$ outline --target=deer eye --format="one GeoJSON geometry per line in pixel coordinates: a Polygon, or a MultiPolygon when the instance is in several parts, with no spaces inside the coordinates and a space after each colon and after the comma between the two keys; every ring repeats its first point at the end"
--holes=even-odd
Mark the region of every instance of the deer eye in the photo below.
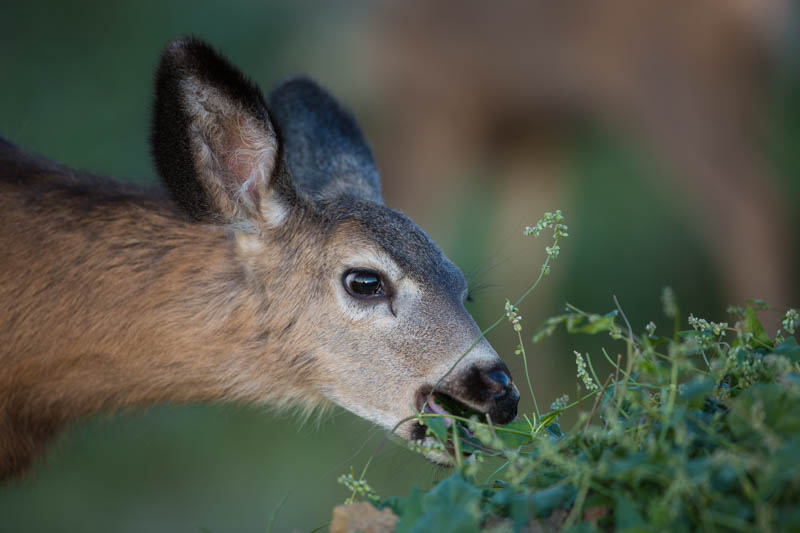
{"type": "Polygon", "coordinates": [[[386,290],[381,275],[374,271],[362,269],[348,271],[344,278],[343,283],[348,293],[352,296],[359,298],[370,298],[386,296],[386,290]]]}

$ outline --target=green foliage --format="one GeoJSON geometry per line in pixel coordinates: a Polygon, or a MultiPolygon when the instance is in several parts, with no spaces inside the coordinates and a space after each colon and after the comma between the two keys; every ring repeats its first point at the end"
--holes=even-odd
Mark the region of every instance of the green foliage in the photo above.
{"type": "Polygon", "coordinates": [[[478,532],[480,528],[482,492],[471,482],[458,475],[454,475],[441,482],[428,492],[423,494],[417,489],[413,490],[409,498],[405,501],[397,528],[397,533],[425,533],[435,531],[450,531],[463,533],[478,532]]]}
{"type": "MultiPolygon", "coordinates": [[[[797,310],[788,310],[775,338],[768,336],[755,311],[767,308],[761,302],[729,309],[735,320],[733,327],[688,315],[689,328],[683,330],[674,293],[664,290],[664,311],[673,334],[669,337],[655,336],[656,324],[650,321],[643,333],[635,336],[621,307],[605,314],[587,313],[569,304],[564,314],[548,319],[531,337],[536,342],[563,326],[569,333],[594,335],[606,332],[621,351],[617,357],[602,353],[615,370],[604,380],[599,379],[588,356],[575,351],[578,382],[585,388],[580,399],[570,404],[564,396],[554,402],[549,413],[532,412],[501,428],[488,420],[453,416],[450,429],[439,414],[420,414],[416,417],[436,442],[419,450],[447,452],[459,470],[425,494],[416,489],[406,498],[395,498],[377,505],[391,505],[400,518],[398,531],[520,531],[526,526],[565,531],[800,531],[800,469],[795,465],[800,454],[800,348],[792,334],[797,321],[797,310]],[[578,421],[565,433],[558,423],[562,413],[576,408],[578,421]],[[500,468],[484,471],[491,460],[503,462],[500,468]]],[[[507,302],[505,315],[520,343],[516,353],[525,356],[518,302],[507,302]]],[[[545,267],[553,257],[550,246],[545,267]]]]}
{"type": "MultiPolygon", "coordinates": [[[[405,509],[400,515],[406,531],[477,531],[493,517],[502,517],[504,526],[515,532],[536,519],[542,521],[561,510],[562,521],[555,521],[555,529],[578,527],[631,532],[659,530],[788,531],[800,529],[800,471],[795,464],[800,451],[800,347],[792,336],[779,342],[767,336],[752,307],[746,308],[743,321],[716,334],[712,329],[678,331],[677,340],[638,336],[621,338],[630,359],[616,368],[603,391],[590,392],[582,399],[594,408],[580,413],[574,429],[563,434],[553,421],[561,412],[554,412],[538,417],[534,414],[503,427],[493,427],[474,418],[464,423],[478,442],[474,454],[503,458],[503,480],[489,481],[470,466],[470,459],[463,459],[460,471],[426,494],[415,493],[405,509]],[[733,342],[726,342],[726,335],[735,335],[733,342]]],[[[575,324],[602,324],[602,331],[614,331],[614,313],[598,319],[576,310],[556,318],[570,330],[593,334],[601,330],[575,324]]]]}

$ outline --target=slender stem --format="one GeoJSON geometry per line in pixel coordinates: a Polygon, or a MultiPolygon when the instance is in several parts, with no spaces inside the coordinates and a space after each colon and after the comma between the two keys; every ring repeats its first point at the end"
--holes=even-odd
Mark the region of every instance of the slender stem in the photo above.
{"type": "Polygon", "coordinates": [[[366,473],[369,467],[374,456],[370,456],[367,461],[363,469],[359,478],[359,480],[363,481],[365,479],[366,473]]]}
{"type": "Polygon", "coordinates": [[[673,341],[677,343],[680,338],[680,310],[676,301],[675,306],[675,312],[673,324],[673,341]]]}
{"type": "Polygon", "coordinates": [[[586,394],[581,397],[580,397],[575,401],[567,405],[562,411],[562,412],[567,410],[578,405],[579,403],[596,395],[600,392],[598,391],[594,391],[586,394]]]}
{"type": "Polygon", "coordinates": [[[711,370],[711,366],[709,361],[705,353],[705,351],[701,351],[701,354],[706,365],[708,370],[711,370]]]}
{"type": "Polygon", "coordinates": [[[618,300],[616,295],[612,295],[614,301],[616,306],[620,313],[627,327],[630,341],[634,343],[634,336],[631,325],[626,316],[618,300]]]}
{"type": "Polygon", "coordinates": [[[669,426],[669,421],[671,417],[674,406],[677,393],[678,369],[678,364],[677,357],[674,357],[671,369],[670,385],[668,398],[665,412],[664,421],[660,437],[662,441],[666,438],[666,434],[669,426]]]}
{"type": "MultiPolygon", "coordinates": [[[[355,488],[354,488],[350,497],[345,500],[344,504],[346,505],[350,504],[354,502],[357,495],[357,492],[355,488]]],[[[355,471],[351,465],[350,471],[351,469],[351,474],[354,479],[355,475],[355,471]]]]}
{"type": "Polygon", "coordinates": [[[463,466],[463,458],[461,454],[461,446],[460,439],[458,433],[458,424],[452,424],[452,436],[454,448],[454,454],[457,466],[460,470],[463,466]]]}
{"type": "Polygon", "coordinates": [[[533,389],[528,367],[526,353],[523,340],[521,335],[521,331],[517,331],[521,353],[523,360],[525,374],[527,381],[529,389],[534,405],[537,418],[541,417],[540,411],[538,405],[533,389]]]}
{"type": "MultiPolygon", "coordinates": [[[[615,384],[615,394],[617,394],[617,409],[618,413],[623,414],[622,406],[629,382],[630,382],[634,360],[631,353],[632,349],[630,340],[628,340],[627,345],[626,369],[624,373],[625,379],[622,380],[622,386],[620,389],[617,381],[615,384]]],[[[618,364],[617,363],[618,372],[622,370],[620,369],[621,360],[621,354],[618,354],[617,358],[618,364]]],[[[616,375],[618,380],[618,373],[616,375]]]]}
{"type": "Polygon", "coordinates": [[[588,417],[585,425],[584,430],[588,429],[591,423],[593,417],[609,385],[613,378],[613,374],[609,374],[609,375],[604,384],[600,393],[596,398],[591,411],[588,417]]]}
{"type": "Polygon", "coordinates": [[[484,484],[488,484],[491,479],[496,475],[509,466],[509,461],[505,461],[500,467],[487,477],[484,483],[484,484]]]}
{"type": "Polygon", "coordinates": [[[290,493],[291,492],[287,492],[279,502],[271,514],[266,529],[266,533],[272,533],[275,519],[276,519],[277,515],[285,503],[290,493]]]}
{"type": "Polygon", "coordinates": [[[580,517],[582,515],[583,505],[588,492],[589,487],[591,480],[591,473],[585,473],[581,481],[576,500],[563,526],[564,529],[566,529],[577,521],[580,517]]]}

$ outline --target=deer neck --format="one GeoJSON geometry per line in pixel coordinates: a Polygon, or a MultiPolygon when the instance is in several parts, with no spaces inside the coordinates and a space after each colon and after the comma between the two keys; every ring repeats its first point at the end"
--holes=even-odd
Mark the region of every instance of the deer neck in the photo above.
{"type": "MultiPolygon", "coordinates": [[[[21,288],[22,296],[8,313],[16,319],[7,348],[0,352],[0,405],[12,406],[18,412],[47,413],[57,418],[70,419],[98,412],[163,403],[181,403],[220,400],[260,401],[282,376],[276,370],[275,359],[288,351],[279,333],[287,328],[287,318],[277,311],[238,258],[231,232],[209,225],[175,225],[174,220],[158,229],[158,239],[152,239],[153,233],[120,228],[118,220],[100,229],[102,244],[79,260],[81,246],[55,245],[32,268],[44,274],[36,287],[21,288]],[[25,320],[25,308],[49,309],[34,320],[25,320]]],[[[138,225],[152,228],[153,221],[139,221],[138,225]]]]}

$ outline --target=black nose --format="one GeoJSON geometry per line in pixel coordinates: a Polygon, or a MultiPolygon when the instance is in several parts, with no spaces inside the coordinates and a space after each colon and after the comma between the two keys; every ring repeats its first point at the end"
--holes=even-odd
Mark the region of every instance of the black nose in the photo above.
{"type": "Polygon", "coordinates": [[[484,386],[489,395],[494,401],[505,402],[516,402],[519,398],[519,394],[517,390],[513,385],[511,377],[507,367],[503,364],[502,366],[496,366],[492,368],[481,371],[480,376],[484,386]]]}
{"type": "Polygon", "coordinates": [[[495,422],[502,424],[508,423],[516,417],[519,398],[519,393],[512,381],[509,370],[503,363],[483,370],[480,374],[483,385],[488,398],[487,411],[495,422]]]}
{"type": "Polygon", "coordinates": [[[500,370],[494,370],[484,375],[483,378],[485,382],[490,389],[494,389],[498,392],[493,392],[492,396],[496,398],[505,394],[511,381],[510,377],[507,372],[500,370]]]}

